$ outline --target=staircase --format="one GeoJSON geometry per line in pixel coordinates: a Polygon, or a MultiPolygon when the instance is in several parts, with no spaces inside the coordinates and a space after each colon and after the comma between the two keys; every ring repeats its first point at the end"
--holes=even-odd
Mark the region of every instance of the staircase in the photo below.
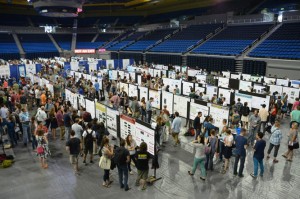
{"type": "Polygon", "coordinates": [[[187,56],[185,55],[186,56],[182,56],[182,66],[187,66],[187,56]]]}
{"type": "Polygon", "coordinates": [[[25,54],[24,50],[20,42],[16,33],[12,33],[12,35],[17,46],[19,50],[19,52],[22,58],[25,54]]]}
{"type": "Polygon", "coordinates": [[[72,36],[71,51],[73,51],[74,52],[76,47],[77,35],[77,27],[78,23],[77,25],[77,19],[75,19],[73,25],[73,32],[72,36]]]}
{"type": "Polygon", "coordinates": [[[235,60],[235,73],[242,73],[243,69],[243,59],[242,58],[238,58],[236,59],[235,60]]]}
{"type": "Polygon", "coordinates": [[[55,40],[51,34],[47,33],[47,34],[54,45],[60,54],[61,52],[62,54],[62,50],[55,40]]]}

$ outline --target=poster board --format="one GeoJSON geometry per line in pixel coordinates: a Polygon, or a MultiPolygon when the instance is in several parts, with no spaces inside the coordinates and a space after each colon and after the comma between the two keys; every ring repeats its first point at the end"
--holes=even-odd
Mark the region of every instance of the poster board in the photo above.
{"type": "Polygon", "coordinates": [[[237,91],[235,91],[235,102],[239,101],[238,100],[239,97],[241,101],[240,101],[243,105],[246,101],[247,102],[250,109],[251,109],[252,100],[252,96],[240,93],[237,91]]]}
{"type": "Polygon", "coordinates": [[[138,97],[138,86],[131,84],[129,84],[129,89],[128,96],[131,97],[136,97],[134,96],[138,97]]]}
{"type": "Polygon", "coordinates": [[[276,81],[276,85],[287,86],[289,86],[289,80],[287,79],[277,79],[276,81]]]}
{"type": "Polygon", "coordinates": [[[96,103],[96,119],[97,117],[99,122],[103,122],[105,127],[107,127],[106,120],[107,119],[106,114],[106,106],[97,102],[96,103]]]}
{"type": "Polygon", "coordinates": [[[240,80],[239,86],[239,90],[250,92],[252,90],[250,89],[252,86],[252,82],[240,80]]]}
{"type": "Polygon", "coordinates": [[[241,79],[245,81],[251,81],[251,75],[249,74],[242,74],[242,78],[241,79]]]}
{"type": "Polygon", "coordinates": [[[207,87],[206,94],[209,98],[210,99],[214,96],[212,95],[217,95],[218,87],[210,85],[207,85],[206,89],[207,87]]]}
{"type": "Polygon", "coordinates": [[[299,93],[300,89],[298,88],[287,87],[283,87],[283,92],[285,92],[288,96],[288,103],[294,104],[292,103],[294,103],[296,98],[299,98],[299,93]]]}
{"type": "Polygon", "coordinates": [[[204,87],[202,87],[195,85],[195,95],[196,93],[199,97],[200,95],[200,93],[205,93],[206,88],[204,87]]]}
{"type": "MultiPolygon", "coordinates": [[[[125,73],[124,71],[119,70],[118,72],[118,76],[119,75],[121,79],[124,79],[125,73]]],[[[129,79],[127,76],[127,81],[129,79]]]]}
{"type": "Polygon", "coordinates": [[[230,77],[232,79],[241,79],[241,74],[231,74],[230,77]]]}
{"type": "Polygon", "coordinates": [[[209,114],[212,116],[213,120],[213,124],[217,127],[219,127],[219,129],[222,129],[223,125],[222,123],[224,118],[225,119],[228,121],[229,115],[229,110],[228,108],[213,104],[209,104],[210,109],[209,110],[209,114]]]}
{"type": "Polygon", "coordinates": [[[188,76],[193,77],[195,77],[200,71],[201,70],[188,69],[188,76]]]}
{"type": "Polygon", "coordinates": [[[271,96],[274,92],[278,92],[278,96],[279,94],[281,96],[283,92],[283,87],[282,86],[274,85],[269,85],[269,89],[271,96]]]}
{"type": "Polygon", "coordinates": [[[139,101],[144,97],[147,102],[148,96],[148,88],[146,87],[139,87],[139,99],[140,97],[139,101]]]}
{"type": "Polygon", "coordinates": [[[148,126],[150,124],[146,124],[138,120],[136,120],[135,126],[136,132],[135,130],[136,138],[135,142],[136,140],[137,145],[139,145],[143,142],[147,143],[148,151],[150,154],[155,155],[155,130],[148,126]]]}
{"type": "Polygon", "coordinates": [[[300,80],[291,80],[291,87],[298,88],[300,88],[300,80]]]}
{"type": "Polygon", "coordinates": [[[168,73],[168,78],[175,79],[176,77],[176,72],[174,71],[169,70],[168,73]]]}
{"type": "Polygon", "coordinates": [[[136,137],[135,120],[135,119],[132,118],[123,114],[121,115],[120,116],[120,123],[121,135],[120,133],[121,138],[125,140],[126,139],[128,135],[132,135],[132,136],[134,140],[138,139],[136,137]]]}
{"type": "Polygon", "coordinates": [[[126,83],[124,83],[120,82],[120,88],[122,92],[122,88],[124,92],[125,91],[127,94],[128,96],[129,90],[129,85],[126,83]]]}
{"type": "Polygon", "coordinates": [[[200,75],[196,75],[197,82],[202,84],[206,84],[207,76],[206,75],[202,75],[198,74],[200,75]]]}
{"type": "Polygon", "coordinates": [[[110,109],[112,108],[107,107],[106,110],[107,125],[107,129],[110,134],[115,137],[117,137],[118,128],[118,124],[117,117],[119,114],[120,113],[116,110],[110,109]]]}
{"type": "Polygon", "coordinates": [[[190,94],[191,88],[194,89],[194,83],[190,82],[182,81],[182,94],[188,96],[190,94]]]}
{"type": "Polygon", "coordinates": [[[109,76],[109,80],[117,80],[118,78],[118,71],[116,70],[109,70],[108,72],[109,76]]]}
{"type": "Polygon", "coordinates": [[[276,78],[268,77],[264,77],[264,83],[267,83],[265,84],[270,85],[275,84],[276,80],[276,78]]]}
{"type": "Polygon", "coordinates": [[[254,82],[256,82],[261,83],[263,78],[264,77],[258,76],[251,76],[250,80],[254,82]]]}
{"type": "Polygon", "coordinates": [[[223,77],[228,78],[230,78],[230,74],[231,76],[230,72],[226,71],[222,71],[222,73],[223,77]]]}
{"type": "Polygon", "coordinates": [[[95,111],[95,101],[90,100],[86,98],[85,100],[86,106],[86,111],[90,113],[92,118],[93,119],[94,119],[96,114],[95,111]]]}
{"type": "MultiPolygon", "coordinates": [[[[36,74],[36,65],[34,64],[25,64],[26,70],[26,77],[30,77],[29,76],[30,73],[35,74],[36,74]]],[[[1,68],[2,70],[2,66],[0,66],[0,71],[1,69],[0,74],[3,75],[1,68]]]]}
{"type": "Polygon", "coordinates": [[[253,89],[257,91],[255,92],[261,94],[262,92],[266,87],[260,84],[254,84],[253,89]]]}
{"type": "Polygon", "coordinates": [[[253,96],[252,97],[251,104],[251,108],[260,109],[262,104],[266,104],[266,110],[269,110],[270,96],[263,97],[253,96]]]}
{"type": "Polygon", "coordinates": [[[223,97],[225,97],[225,102],[228,104],[230,104],[231,100],[231,90],[229,89],[223,88],[219,88],[218,96],[219,98],[222,93],[223,97]]]}
{"type": "Polygon", "coordinates": [[[154,69],[153,72],[153,77],[161,77],[162,75],[162,74],[161,70],[154,69]]]}
{"type": "Polygon", "coordinates": [[[178,112],[180,117],[187,118],[187,110],[188,102],[190,102],[190,98],[185,97],[176,95],[174,95],[174,105],[173,109],[174,107],[174,112],[178,112]]]}
{"type": "Polygon", "coordinates": [[[79,106],[83,106],[81,107],[86,108],[85,98],[84,95],[82,95],[78,94],[78,102],[79,106]]]}
{"type": "Polygon", "coordinates": [[[167,108],[167,109],[170,113],[170,114],[174,113],[173,106],[174,102],[173,93],[168,92],[164,91],[162,93],[162,109],[166,104],[167,108]]]}
{"type": "Polygon", "coordinates": [[[219,77],[218,80],[218,85],[219,87],[228,88],[229,86],[229,79],[227,78],[219,77]]]}
{"type": "Polygon", "coordinates": [[[192,102],[190,102],[190,106],[189,108],[190,112],[189,117],[190,120],[194,120],[197,117],[198,113],[198,112],[202,112],[202,115],[200,119],[202,123],[204,121],[205,117],[209,115],[209,107],[204,105],[199,104],[192,102]]]}
{"type": "Polygon", "coordinates": [[[160,91],[149,89],[149,97],[148,101],[150,98],[150,97],[154,97],[152,98],[154,99],[152,103],[152,107],[157,109],[161,109],[161,91],[160,91]]]}

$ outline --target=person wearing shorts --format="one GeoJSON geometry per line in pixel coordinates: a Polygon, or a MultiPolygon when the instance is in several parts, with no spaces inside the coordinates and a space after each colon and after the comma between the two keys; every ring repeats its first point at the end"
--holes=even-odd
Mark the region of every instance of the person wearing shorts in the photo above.
{"type": "Polygon", "coordinates": [[[75,137],[75,131],[71,130],[70,134],[71,138],[67,141],[66,145],[66,149],[70,154],[70,158],[69,156],[70,162],[73,166],[74,171],[76,175],[79,175],[78,166],[78,159],[80,151],[80,147],[81,141],[79,138],[75,137]]]}
{"type": "Polygon", "coordinates": [[[146,182],[148,177],[149,169],[149,165],[150,153],[147,152],[147,145],[144,141],[140,144],[139,151],[137,151],[135,156],[136,158],[137,165],[136,166],[138,173],[136,181],[136,186],[140,186],[142,191],[146,189],[146,182]]]}

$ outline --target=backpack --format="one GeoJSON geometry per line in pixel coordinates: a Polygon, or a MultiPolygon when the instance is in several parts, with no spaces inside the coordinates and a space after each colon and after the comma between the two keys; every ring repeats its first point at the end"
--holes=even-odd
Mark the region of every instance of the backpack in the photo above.
{"type": "Polygon", "coordinates": [[[249,112],[249,108],[247,107],[243,107],[241,111],[243,116],[248,116],[250,111],[249,112]]]}
{"type": "Polygon", "coordinates": [[[91,122],[92,120],[91,114],[88,112],[84,112],[83,117],[82,115],[84,122],[91,122]]]}
{"type": "Polygon", "coordinates": [[[236,107],[235,105],[237,111],[238,111],[239,114],[241,110],[241,107],[244,105],[240,102],[236,103],[236,107]]]}
{"type": "Polygon", "coordinates": [[[115,151],[114,157],[113,158],[113,162],[118,165],[121,164],[127,163],[126,162],[126,158],[127,158],[124,154],[124,150],[122,150],[119,146],[115,151]]]}
{"type": "Polygon", "coordinates": [[[88,132],[88,130],[86,130],[87,136],[86,134],[85,141],[85,146],[92,146],[93,144],[94,139],[93,137],[93,133],[92,129],[91,132],[88,132]]]}
{"type": "Polygon", "coordinates": [[[276,103],[278,109],[281,109],[282,105],[282,100],[277,100],[276,103]]]}

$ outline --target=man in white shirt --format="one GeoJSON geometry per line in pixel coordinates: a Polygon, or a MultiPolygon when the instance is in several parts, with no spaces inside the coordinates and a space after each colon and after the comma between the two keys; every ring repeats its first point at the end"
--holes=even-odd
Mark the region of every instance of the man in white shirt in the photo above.
{"type": "Polygon", "coordinates": [[[44,106],[42,106],[42,107],[38,109],[36,116],[35,116],[38,122],[42,122],[44,125],[47,118],[47,115],[44,109],[44,106]]]}
{"type": "Polygon", "coordinates": [[[266,110],[266,105],[264,104],[260,105],[262,106],[261,110],[260,108],[259,111],[258,115],[261,119],[260,131],[264,133],[265,131],[266,124],[268,119],[269,113],[267,109],[266,110]]]}
{"type": "Polygon", "coordinates": [[[1,118],[6,120],[6,119],[8,115],[9,111],[5,104],[1,107],[0,113],[1,111],[1,118]]]}
{"type": "Polygon", "coordinates": [[[72,127],[72,129],[75,133],[74,137],[76,137],[80,139],[81,141],[82,137],[83,129],[81,125],[77,124],[79,123],[79,118],[77,118],[76,117],[75,122],[72,126],[71,129],[72,127]]]}

